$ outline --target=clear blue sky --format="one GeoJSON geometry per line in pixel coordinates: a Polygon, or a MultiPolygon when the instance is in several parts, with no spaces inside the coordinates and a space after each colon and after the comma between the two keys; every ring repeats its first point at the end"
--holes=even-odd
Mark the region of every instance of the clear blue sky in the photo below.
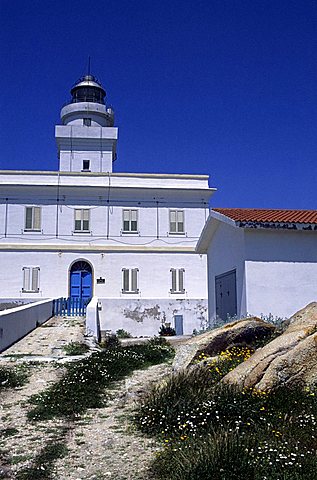
{"type": "Polygon", "coordinates": [[[317,208],[317,3],[312,0],[202,0],[97,1],[69,0],[0,0],[0,64],[1,72],[0,169],[29,169],[56,170],[58,166],[54,136],[54,125],[59,122],[60,107],[69,97],[70,86],[85,72],[88,55],[92,56],[92,71],[102,82],[107,92],[108,102],[114,106],[119,132],[118,157],[114,170],[122,172],[206,173],[211,176],[210,185],[219,188],[213,199],[212,206],[274,208],[317,208]]]}

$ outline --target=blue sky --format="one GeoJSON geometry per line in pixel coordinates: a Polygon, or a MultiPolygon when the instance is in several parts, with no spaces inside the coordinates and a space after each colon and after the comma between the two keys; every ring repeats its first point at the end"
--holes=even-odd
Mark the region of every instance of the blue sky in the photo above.
{"type": "Polygon", "coordinates": [[[0,0],[1,29],[0,34],[0,108],[0,169],[25,169],[56,170],[58,166],[54,136],[54,125],[59,122],[60,107],[69,97],[70,86],[85,72],[88,56],[92,56],[92,71],[102,82],[107,92],[108,102],[114,106],[119,132],[118,157],[113,170],[123,172],[205,173],[211,176],[210,185],[219,188],[212,201],[212,206],[231,207],[283,208],[317,208],[317,3],[313,1],[274,0],[144,1],[0,0]]]}

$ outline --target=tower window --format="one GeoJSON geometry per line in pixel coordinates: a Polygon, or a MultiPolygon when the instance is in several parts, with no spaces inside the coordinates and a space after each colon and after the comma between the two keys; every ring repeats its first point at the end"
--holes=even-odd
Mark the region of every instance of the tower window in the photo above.
{"type": "Polygon", "coordinates": [[[90,160],[83,160],[83,166],[82,171],[90,171],[90,160]]]}
{"type": "Polygon", "coordinates": [[[170,216],[170,234],[184,234],[184,211],[182,210],[170,210],[169,214],[170,216]]]}
{"type": "Polygon", "coordinates": [[[75,209],[75,232],[89,232],[89,225],[90,221],[89,209],[75,209]]]}
{"type": "Polygon", "coordinates": [[[26,207],[25,210],[25,230],[30,231],[40,231],[41,227],[41,207],[26,207]]]}
{"type": "Polygon", "coordinates": [[[87,126],[91,126],[91,118],[83,118],[83,125],[87,126]]]}
{"type": "Polygon", "coordinates": [[[130,233],[137,233],[138,231],[138,214],[137,210],[123,210],[123,232],[130,233]]]}

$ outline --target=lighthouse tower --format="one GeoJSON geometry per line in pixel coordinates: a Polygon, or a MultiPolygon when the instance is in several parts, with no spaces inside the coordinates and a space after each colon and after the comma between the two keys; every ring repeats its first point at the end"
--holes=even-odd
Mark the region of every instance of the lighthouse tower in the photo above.
{"type": "Polygon", "coordinates": [[[71,100],[61,109],[61,125],[57,125],[55,129],[55,135],[58,149],[59,165],[59,171],[88,172],[112,172],[112,164],[116,157],[116,146],[118,134],[118,129],[114,127],[114,113],[111,107],[107,107],[105,101],[106,93],[100,82],[92,75],[85,75],[75,84],[71,90],[71,100]]]}

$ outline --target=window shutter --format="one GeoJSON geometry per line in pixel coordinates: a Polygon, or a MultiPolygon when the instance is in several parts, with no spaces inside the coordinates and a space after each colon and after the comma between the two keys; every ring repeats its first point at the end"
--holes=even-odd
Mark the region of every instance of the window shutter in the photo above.
{"type": "Polygon", "coordinates": [[[41,228],[41,208],[39,207],[34,207],[33,210],[33,229],[36,230],[40,230],[41,228]]]}
{"type": "Polygon", "coordinates": [[[81,210],[77,209],[75,211],[75,231],[77,231],[81,230],[81,210]]]}
{"type": "Polygon", "coordinates": [[[172,276],[172,286],[171,290],[174,292],[175,292],[177,288],[176,287],[176,270],[174,269],[171,270],[172,276]]]}
{"type": "Polygon", "coordinates": [[[176,211],[170,211],[170,232],[172,233],[176,233],[176,211]]]}
{"type": "Polygon", "coordinates": [[[123,231],[129,231],[130,221],[130,214],[129,210],[123,210],[123,231]]]}
{"type": "Polygon", "coordinates": [[[39,269],[37,266],[36,268],[32,268],[32,291],[38,291],[39,289],[39,269]]]}
{"type": "Polygon", "coordinates": [[[89,209],[83,209],[82,212],[82,216],[83,224],[82,229],[86,231],[90,230],[89,229],[89,209]]]}
{"type": "Polygon", "coordinates": [[[185,270],[181,269],[178,271],[179,275],[179,291],[182,292],[184,291],[184,271],[185,270]]]}
{"type": "Polygon", "coordinates": [[[137,231],[137,210],[131,210],[131,231],[137,231]]]}
{"type": "Polygon", "coordinates": [[[32,207],[26,207],[25,212],[25,229],[32,229],[32,207]]]}
{"type": "Polygon", "coordinates": [[[177,211],[177,231],[180,232],[184,232],[184,212],[182,211],[177,211]]]}
{"type": "Polygon", "coordinates": [[[138,270],[136,269],[132,269],[131,276],[131,291],[137,291],[137,276],[138,270]]]}
{"type": "Polygon", "coordinates": [[[129,291],[129,270],[125,269],[123,269],[123,291],[129,291]]]}
{"type": "Polygon", "coordinates": [[[23,267],[23,286],[22,290],[25,291],[29,291],[30,289],[30,268],[26,267],[23,267]]]}

